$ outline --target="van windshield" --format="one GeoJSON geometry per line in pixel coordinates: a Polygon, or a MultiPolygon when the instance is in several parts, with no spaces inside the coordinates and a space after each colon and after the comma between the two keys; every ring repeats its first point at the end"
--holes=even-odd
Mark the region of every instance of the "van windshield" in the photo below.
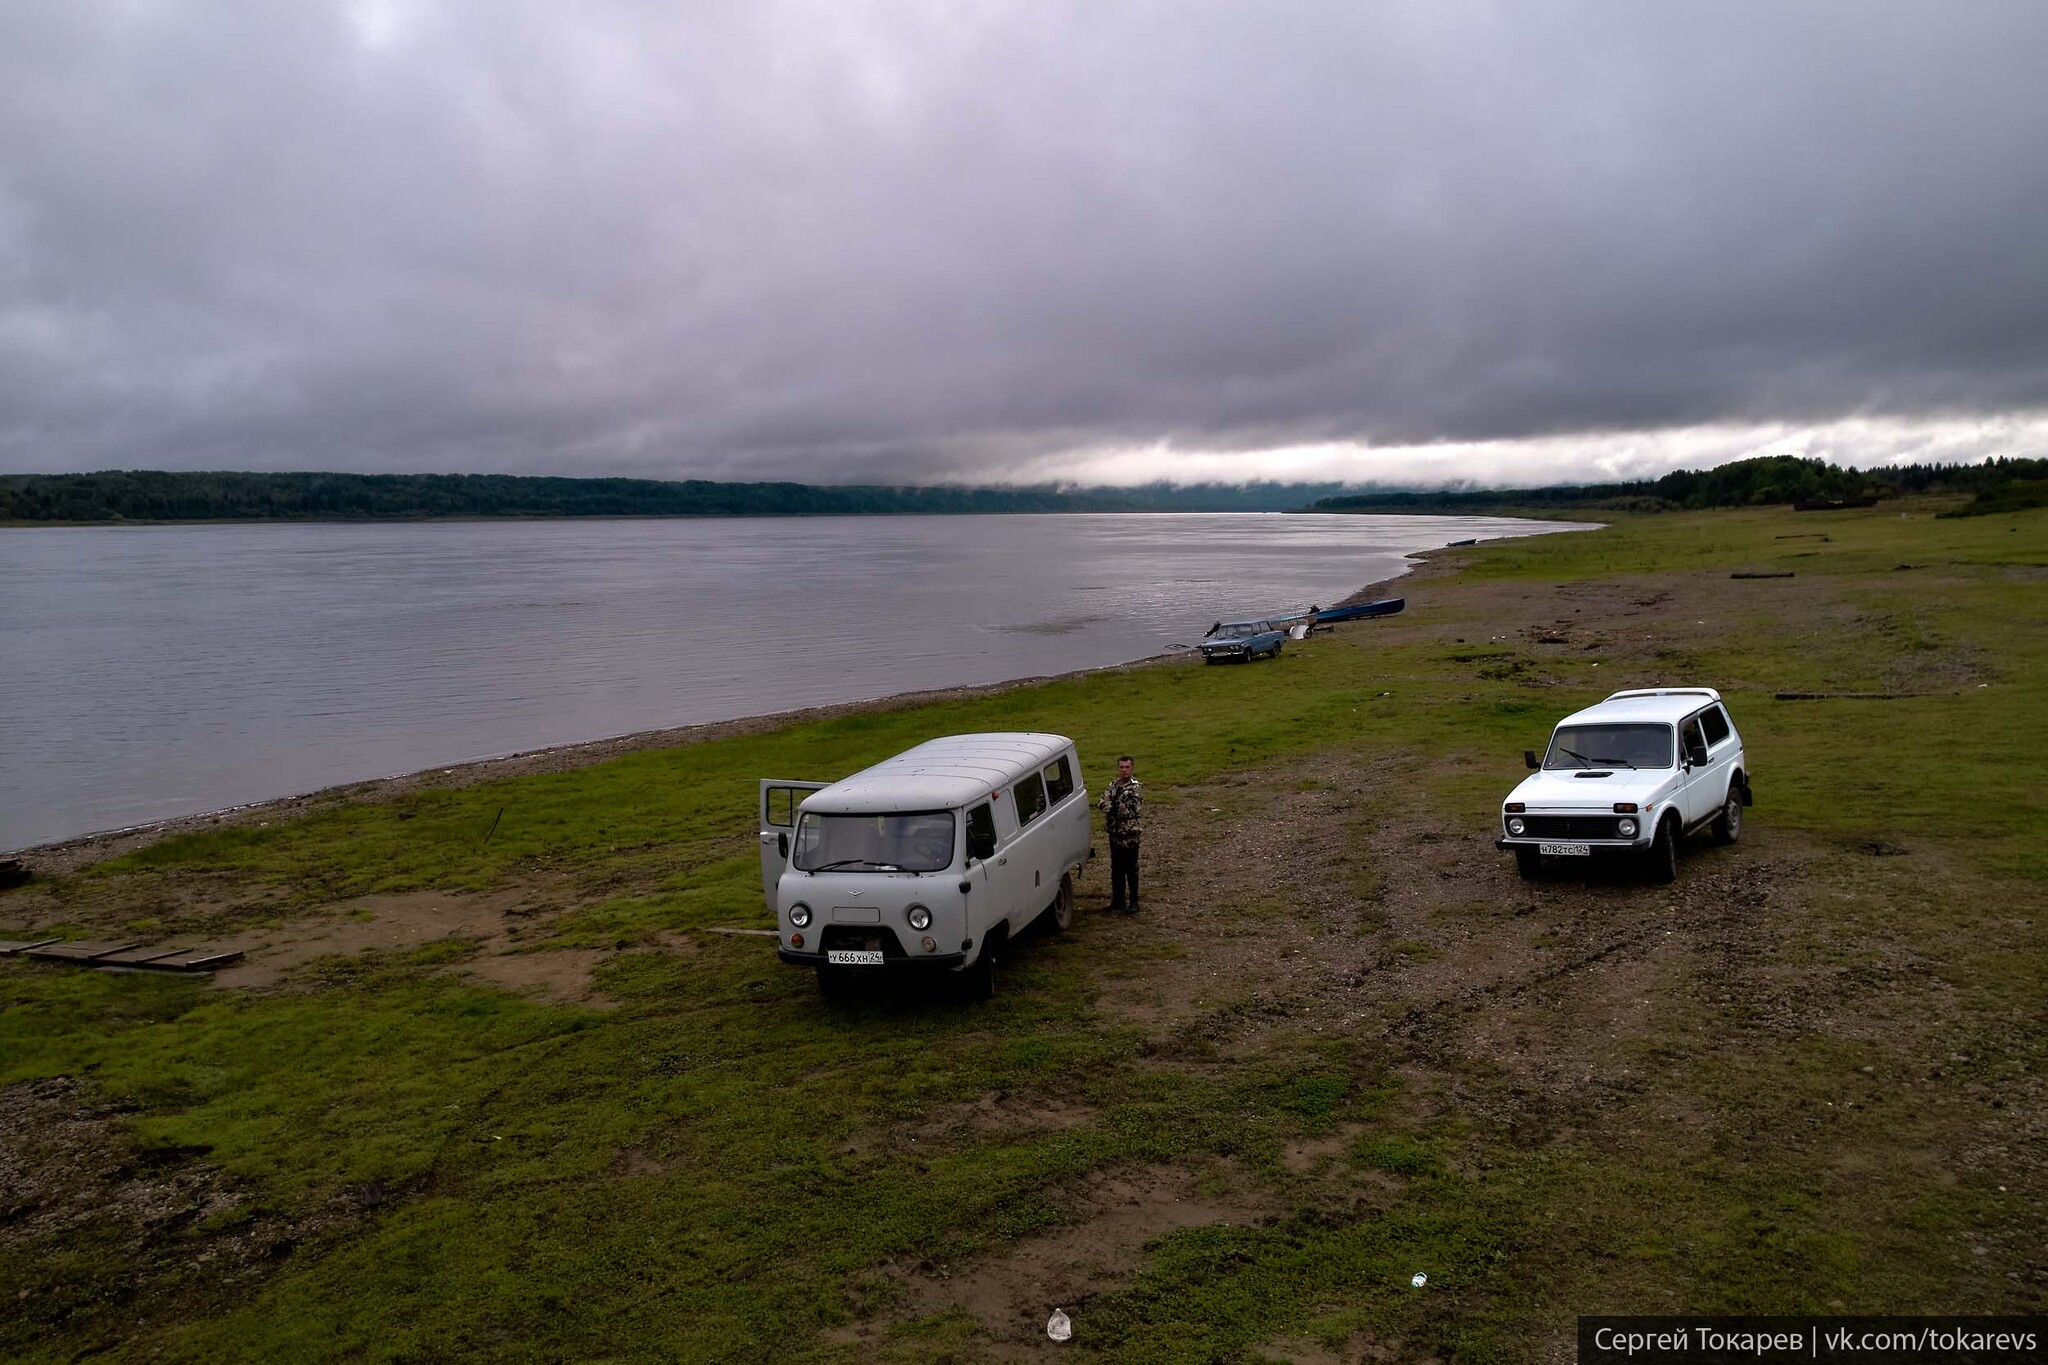
{"type": "Polygon", "coordinates": [[[1616,767],[1643,769],[1667,769],[1673,766],[1672,728],[1667,724],[1601,724],[1564,727],[1556,731],[1542,766],[1547,770],[1561,770],[1616,767]]]}
{"type": "Polygon", "coordinates": [[[791,858],[794,868],[807,871],[929,872],[951,866],[954,848],[954,815],[949,811],[846,815],[804,813],[799,822],[791,858]]]}

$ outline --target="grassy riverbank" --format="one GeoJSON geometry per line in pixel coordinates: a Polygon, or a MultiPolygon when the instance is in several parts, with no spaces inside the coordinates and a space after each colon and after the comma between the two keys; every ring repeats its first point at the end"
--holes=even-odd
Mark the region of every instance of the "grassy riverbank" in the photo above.
{"type": "Polygon", "coordinates": [[[0,1211],[0,1283],[19,1287],[0,1328],[0,1354],[31,1359],[324,1359],[909,1360],[1029,1358],[1054,1306],[1075,1315],[1069,1358],[1352,1360],[1368,1350],[1498,1361],[1568,1358],[1572,1316],[1590,1311],[2046,1311],[2048,927],[2038,910],[2048,876],[2048,511],[1936,521],[1937,503],[1814,516],[1772,510],[1672,515],[1457,552],[1403,583],[1411,608],[1247,668],[1149,667],[632,754],[598,765],[189,834],[0,897],[0,932],[236,941],[252,960],[212,985],[0,962],[0,1123],[22,1135],[0,1211]],[[992,1005],[881,999],[832,1010],[758,938],[712,931],[764,925],[751,815],[755,777],[836,777],[934,733],[1036,727],[1074,735],[1096,787],[1115,752],[1135,751],[1152,792],[1146,917],[1104,918],[1098,867],[1072,935],[1018,946],[992,1005]],[[1490,844],[1493,806],[1557,715],[1619,687],[1680,680],[1722,686],[1750,745],[1759,801],[1737,847],[1690,846],[1675,888],[1604,876],[1522,883],[1490,844]],[[1776,691],[1889,694],[1890,700],[1774,702],[1776,691]]]}

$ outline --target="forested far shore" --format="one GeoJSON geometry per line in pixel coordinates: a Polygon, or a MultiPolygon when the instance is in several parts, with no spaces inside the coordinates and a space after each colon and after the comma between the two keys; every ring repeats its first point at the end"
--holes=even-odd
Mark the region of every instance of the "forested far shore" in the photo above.
{"type": "Polygon", "coordinates": [[[478,474],[398,474],[111,471],[79,474],[0,476],[0,520],[39,522],[303,520],[391,520],[484,517],[542,518],[1072,512],[1126,510],[1106,500],[1051,491],[946,487],[820,486],[786,482],[665,481],[622,478],[573,478],[478,474]]]}
{"type": "Polygon", "coordinates": [[[1818,459],[1787,456],[1755,457],[1704,470],[1679,470],[1655,479],[1611,483],[1501,489],[1462,488],[1431,491],[1378,491],[1325,497],[1312,504],[1316,511],[1472,514],[1502,511],[1656,512],[1781,504],[1854,505],[1906,494],[1955,493],[1976,495],[1973,501],[1941,515],[1957,516],[2009,511],[2048,504],[2048,458],[1999,458],[1976,464],[1916,464],[1859,470],[1818,459]]]}
{"type": "Polygon", "coordinates": [[[677,517],[1049,513],[1293,511],[1345,489],[1341,483],[1151,484],[1119,488],[903,486],[556,477],[489,474],[366,474],[323,472],[186,472],[128,470],[65,474],[0,475],[0,521],[45,522],[303,520],[393,520],[451,518],[677,517]]]}
{"type": "Polygon", "coordinates": [[[366,521],[470,518],[685,517],[1046,513],[1288,511],[1442,514],[1575,514],[1666,511],[1778,504],[1852,504],[1910,493],[1972,494],[1975,500],[1943,515],[1972,515],[2048,505],[2048,459],[2002,458],[1978,464],[1920,464],[1860,470],[1794,456],[1771,456],[1629,482],[1516,488],[1384,489],[1348,491],[1338,483],[1154,484],[1121,488],[906,486],[553,477],[494,474],[401,474],[118,471],[66,474],[0,475],[0,523],[67,523],[227,521],[366,521]]]}

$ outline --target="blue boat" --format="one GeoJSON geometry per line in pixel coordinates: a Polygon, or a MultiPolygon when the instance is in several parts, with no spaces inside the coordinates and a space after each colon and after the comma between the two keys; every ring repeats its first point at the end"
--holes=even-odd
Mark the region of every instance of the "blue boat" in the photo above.
{"type": "Polygon", "coordinates": [[[1366,603],[1321,610],[1314,613],[1315,624],[1323,625],[1400,613],[1405,607],[1405,598],[1393,598],[1366,603]]]}

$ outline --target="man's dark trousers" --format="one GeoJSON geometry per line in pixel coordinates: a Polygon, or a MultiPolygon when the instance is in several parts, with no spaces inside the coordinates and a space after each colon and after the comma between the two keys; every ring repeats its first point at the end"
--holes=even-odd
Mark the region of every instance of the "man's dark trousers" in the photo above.
{"type": "Polygon", "coordinates": [[[1110,847],[1112,892],[1110,909],[1136,913],[1139,907],[1138,875],[1139,845],[1134,842],[1127,844],[1112,842],[1110,847]]]}

